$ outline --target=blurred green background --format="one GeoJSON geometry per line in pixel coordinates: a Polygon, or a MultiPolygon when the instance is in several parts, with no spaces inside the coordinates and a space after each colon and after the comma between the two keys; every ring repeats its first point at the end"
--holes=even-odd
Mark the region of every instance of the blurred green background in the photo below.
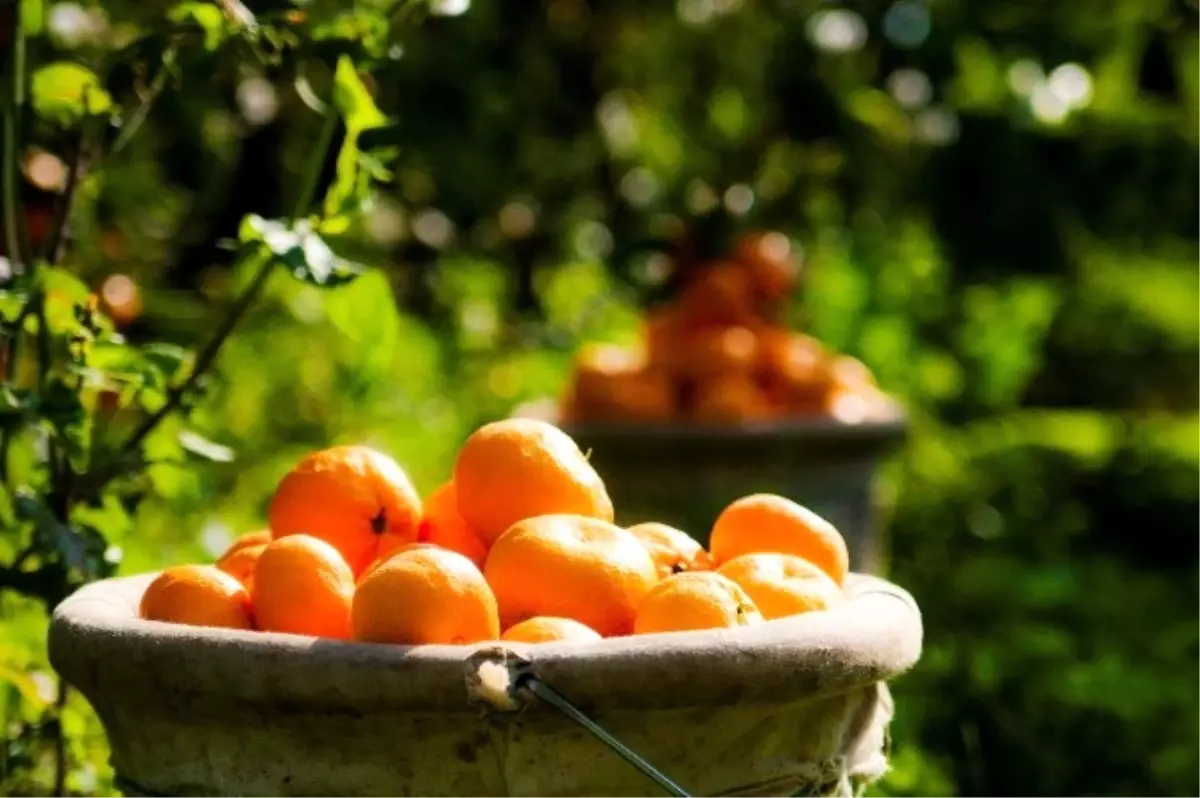
{"type": "MultiPolygon", "coordinates": [[[[910,410],[913,436],[881,475],[892,578],[915,594],[925,613],[927,645],[921,667],[895,684],[894,769],[874,791],[892,795],[1193,795],[1198,787],[1198,388],[1197,6],[1194,0],[800,2],[735,0],[478,2],[438,0],[433,17],[374,73],[379,105],[401,123],[398,177],[356,233],[373,270],[348,286],[325,292],[278,275],[223,354],[192,427],[236,453],[231,463],[153,469],[154,491],[120,545],[125,573],[214,557],[234,535],[261,526],[273,484],[303,452],[337,442],[369,442],[397,456],[424,491],[447,476],[456,446],[475,425],[562,389],[573,350],[584,340],[626,340],[636,331],[640,309],[661,291],[661,243],[686,231],[705,241],[737,228],[779,228],[804,248],[804,282],[790,320],[837,349],[859,356],[910,410]]],[[[131,277],[143,306],[127,335],[197,346],[246,274],[231,273],[222,244],[245,213],[281,214],[320,126],[283,75],[199,53],[190,53],[137,139],[86,188],[66,266],[111,296],[131,277]]],[[[44,794],[53,782],[45,614],[38,604],[0,594],[0,794],[44,794]]],[[[48,4],[47,48],[82,57],[123,40],[166,5],[125,2],[48,4]]],[[[113,792],[101,729],[77,696],[63,720],[70,735],[70,790],[83,794],[113,792]]]]}

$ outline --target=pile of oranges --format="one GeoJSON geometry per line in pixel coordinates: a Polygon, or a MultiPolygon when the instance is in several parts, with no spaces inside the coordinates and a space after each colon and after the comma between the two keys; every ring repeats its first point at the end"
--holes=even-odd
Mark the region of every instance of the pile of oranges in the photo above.
{"type": "Polygon", "coordinates": [[[465,644],[496,639],[534,643],[556,640],[581,641],[633,634],[742,626],[833,606],[840,601],[849,563],[845,543],[833,525],[784,497],[758,493],[733,502],[719,515],[711,531],[709,551],[681,530],[657,523],[618,527],[604,483],[574,441],[558,427],[535,419],[507,419],[482,426],[464,441],[451,478],[422,502],[404,470],[393,459],[364,446],[339,446],[309,454],[281,480],[268,508],[269,529],[242,535],[214,565],[186,565],[166,569],[148,587],[141,600],[140,615],[149,620],[398,644],[465,644]]]}
{"type": "Polygon", "coordinates": [[[682,420],[702,424],[732,424],[796,417],[828,416],[850,424],[887,416],[892,409],[867,368],[855,358],[835,355],[813,337],[793,332],[779,322],[799,274],[788,238],[779,233],[754,233],[739,239],[731,259],[707,264],[686,275],[675,302],[652,309],[647,315],[642,342],[636,347],[595,345],[584,348],[576,359],[573,377],[560,412],[564,420],[575,422],[661,423],[682,420]]]}

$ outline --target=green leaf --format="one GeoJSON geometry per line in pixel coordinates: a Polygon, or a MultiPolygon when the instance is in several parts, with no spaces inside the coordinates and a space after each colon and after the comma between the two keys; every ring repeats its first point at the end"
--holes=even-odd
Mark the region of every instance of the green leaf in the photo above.
{"type": "Polygon", "coordinates": [[[209,51],[216,50],[229,36],[231,32],[224,13],[216,5],[206,2],[187,1],[179,3],[168,10],[167,17],[169,21],[179,24],[193,23],[204,31],[204,48],[209,51]]]}
{"type": "MultiPolygon", "coordinates": [[[[343,118],[346,128],[346,134],[337,158],[335,177],[327,192],[324,203],[324,215],[331,216],[358,209],[368,193],[371,179],[389,179],[390,175],[383,162],[390,153],[378,152],[372,154],[373,164],[361,153],[360,138],[365,132],[386,128],[389,120],[378,108],[348,57],[342,55],[337,64],[333,93],[333,103],[343,118]]],[[[389,137],[380,133],[379,143],[386,143],[389,137]]]]}
{"type": "Polygon", "coordinates": [[[49,382],[40,407],[43,416],[63,444],[71,465],[78,474],[84,472],[89,464],[93,427],[92,415],[83,403],[80,393],[59,379],[54,379],[49,382]]]}
{"type": "Polygon", "coordinates": [[[42,31],[45,22],[44,5],[43,0],[20,0],[21,6],[21,23],[26,35],[37,35],[42,31]]]}
{"type": "Polygon", "coordinates": [[[0,388],[0,429],[10,429],[21,424],[37,406],[37,397],[28,390],[4,383],[0,388]]]}
{"type": "Polygon", "coordinates": [[[376,105],[371,95],[361,80],[349,57],[343,55],[339,58],[335,73],[333,89],[333,102],[343,117],[347,128],[360,132],[369,128],[383,126],[388,122],[386,118],[376,105]]]}
{"type": "Polygon", "coordinates": [[[235,459],[235,454],[232,449],[212,441],[197,433],[187,430],[182,430],[178,435],[178,441],[181,447],[186,451],[207,460],[224,463],[231,462],[235,459]]]}
{"type": "Polygon", "coordinates": [[[388,46],[389,22],[379,9],[359,7],[342,11],[316,21],[309,32],[314,41],[343,41],[354,45],[374,58],[383,58],[388,46]]]}
{"type": "Polygon", "coordinates": [[[33,74],[31,82],[31,98],[35,112],[40,116],[62,125],[69,125],[77,122],[87,116],[105,113],[111,109],[113,101],[95,74],[83,66],[67,62],[57,62],[42,67],[33,74]]]}
{"type": "Polygon", "coordinates": [[[337,255],[313,228],[310,220],[299,220],[290,227],[281,220],[265,220],[255,215],[249,215],[242,222],[240,237],[243,242],[260,242],[299,280],[321,286],[332,286],[346,283],[357,277],[362,272],[362,267],[337,255]]]}

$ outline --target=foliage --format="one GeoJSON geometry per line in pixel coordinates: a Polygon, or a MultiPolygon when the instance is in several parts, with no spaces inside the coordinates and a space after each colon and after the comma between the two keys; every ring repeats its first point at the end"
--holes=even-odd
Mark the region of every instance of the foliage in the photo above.
{"type": "MultiPolygon", "coordinates": [[[[788,4],[685,0],[660,6],[556,0],[542,4],[480,4],[460,19],[432,18],[427,38],[404,33],[416,10],[274,4],[248,25],[237,4],[180,3],[165,26],[140,4],[83,5],[91,22],[69,37],[50,21],[28,41],[37,63],[87,66],[113,104],[105,125],[73,104],[66,119],[25,120],[30,139],[70,164],[79,141],[105,155],[81,174],[63,258],[0,296],[0,314],[24,342],[0,398],[0,425],[12,434],[0,561],[8,565],[32,542],[45,554],[21,563],[47,598],[115,567],[131,572],[214,555],[233,534],[261,524],[271,486],[305,449],[365,440],[393,452],[426,490],[445,477],[455,445],[472,425],[559,390],[573,348],[584,339],[628,340],[643,306],[665,291],[663,260],[705,253],[740,226],[779,226],[804,245],[807,273],[790,320],[866,362],[911,411],[913,436],[882,479],[894,578],[915,593],[926,614],[927,650],[920,669],[898,682],[894,766],[882,794],[1190,794],[1196,783],[1197,398],[1197,42],[1195,8],[1166,2],[788,4]],[[87,300],[113,273],[131,276],[144,294],[143,315],[114,328],[87,300]],[[42,439],[74,473],[120,471],[60,517],[42,439]],[[182,392],[220,313],[243,307],[214,367],[182,392]],[[37,312],[16,324],[28,297],[43,295],[52,362],[44,388],[31,360],[39,349],[37,312]],[[128,462],[116,453],[173,398],[190,413],[165,415],[128,462]],[[280,267],[301,278],[264,281],[252,306],[237,297],[280,267]],[[318,208],[289,213],[311,185],[327,187],[318,208]],[[321,114],[331,104],[347,122],[326,131],[321,114]],[[391,114],[355,110],[370,95],[391,114]],[[391,175],[386,193],[360,190],[391,175]],[[312,156],[326,138],[330,158],[312,156]]],[[[102,734],[76,695],[59,714],[43,653],[44,603],[0,591],[0,670],[7,731],[0,790],[12,795],[52,790],[59,717],[67,735],[68,787],[78,793],[111,791],[102,734]]]]}
{"type": "MultiPolygon", "coordinates": [[[[203,347],[193,355],[176,344],[151,339],[129,340],[100,308],[100,300],[75,273],[57,264],[65,253],[61,244],[84,180],[102,185],[109,175],[107,159],[124,148],[165,86],[158,78],[123,119],[104,81],[124,68],[148,69],[131,48],[112,49],[92,59],[97,69],[67,60],[35,66],[26,54],[42,29],[40,3],[22,3],[12,7],[5,32],[11,53],[6,66],[4,191],[6,284],[0,291],[3,318],[0,447],[4,532],[0,560],[0,600],[20,614],[39,603],[46,612],[83,583],[113,574],[123,555],[122,542],[130,541],[139,506],[148,494],[169,495],[199,460],[228,462],[234,452],[195,429],[188,413],[204,389],[204,378],[230,334],[280,267],[305,284],[324,287],[348,283],[363,271],[335,254],[321,231],[354,223],[378,180],[389,178],[387,163],[395,150],[361,149],[358,137],[387,121],[363,83],[350,53],[341,51],[331,80],[319,144],[311,153],[291,214],[280,220],[247,214],[231,256],[235,269],[253,273],[203,347]],[[28,145],[25,136],[53,142],[63,127],[78,131],[46,246],[32,240],[13,176],[28,145]],[[338,122],[345,131],[321,214],[308,215],[338,122]],[[94,118],[121,128],[112,142],[96,141],[88,135],[94,118]]],[[[74,707],[67,687],[61,682],[45,691],[21,661],[29,652],[17,647],[3,652],[5,739],[0,778],[6,793],[96,791],[100,774],[78,738],[91,720],[74,707]],[[90,763],[72,772],[71,762],[90,763]]],[[[185,3],[169,10],[164,20],[146,22],[147,39],[169,30],[156,67],[161,77],[190,56],[188,37],[192,23],[203,30],[201,50],[261,65],[324,63],[305,43],[336,40],[318,9],[279,21],[257,19],[241,5],[185,3]],[[169,23],[185,23],[178,33],[169,23]]],[[[396,8],[361,10],[388,34],[396,8]]],[[[369,63],[370,56],[350,48],[360,62],[369,63]]]]}

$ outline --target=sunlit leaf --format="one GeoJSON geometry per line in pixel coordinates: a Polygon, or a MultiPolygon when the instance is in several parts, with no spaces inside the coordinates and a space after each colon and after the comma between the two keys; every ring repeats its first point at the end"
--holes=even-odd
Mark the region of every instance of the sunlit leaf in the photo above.
{"type": "Polygon", "coordinates": [[[354,279],[362,271],[362,267],[338,256],[315,230],[309,220],[299,220],[289,227],[285,222],[278,220],[267,220],[251,214],[243,220],[239,238],[244,242],[258,241],[265,245],[275,258],[286,267],[293,276],[302,281],[323,286],[332,286],[342,284],[354,279]]]}
{"type": "Polygon", "coordinates": [[[343,118],[347,127],[360,132],[369,128],[381,126],[387,123],[387,119],[376,105],[370,93],[360,78],[349,57],[343,56],[339,58],[335,73],[333,92],[333,102],[343,118]]]}
{"type": "Polygon", "coordinates": [[[21,8],[21,23],[26,35],[37,35],[42,31],[45,21],[44,0],[20,0],[21,8]]]}
{"type": "Polygon", "coordinates": [[[33,74],[31,81],[31,97],[33,108],[38,115],[62,125],[70,125],[89,115],[101,114],[110,110],[112,106],[111,97],[101,85],[98,77],[84,66],[67,62],[57,62],[42,67],[33,74]]]}
{"type": "Polygon", "coordinates": [[[170,9],[167,14],[168,19],[177,24],[194,23],[204,31],[204,49],[211,51],[217,49],[229,35],[230,31],[227,24],[226,17],[222,10],[212,3],[189,0],[178,4],[170,9]]]}

